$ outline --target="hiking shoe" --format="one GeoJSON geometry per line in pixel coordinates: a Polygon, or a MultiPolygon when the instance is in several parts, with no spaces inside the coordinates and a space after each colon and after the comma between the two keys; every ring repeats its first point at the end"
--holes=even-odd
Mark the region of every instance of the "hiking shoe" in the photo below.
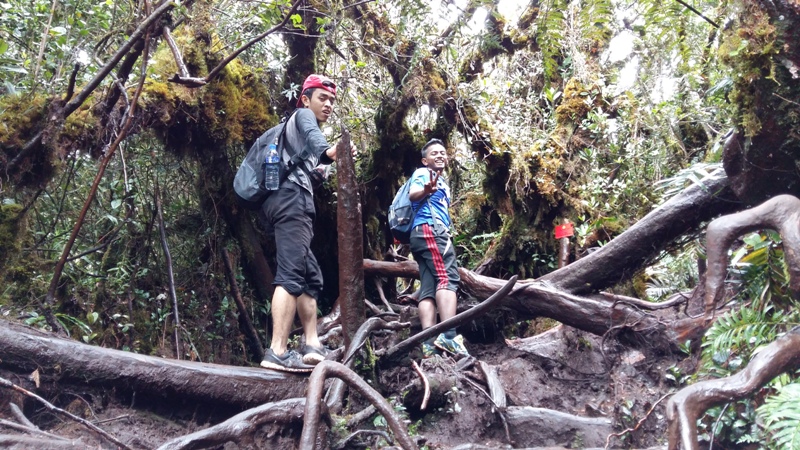
{"type": "Polygon", "coordinates": [[[470,356],[468,351],[465,346],[463,336],[461,335],[456,335],[450,339],[444,333],[440,333],[434,341],[434,346],[446,352],[457,355],[464,356],[470,356]]]}
{"type": "Polygon", "coordinates": [[[260,365],[265,368],[286,372],[299,373],[307,373],[312,371],[315,367],[303,363],[301,356],[296,352],[292,350],[288,350],[281,356],[276,355],[272,349],[266,349],[265,356],[260,365]]]}
{"type": "Polygon", "coordinates": [[[311,365],[315,365],[321,362],[331,352],[328,348],[323,345],[317,347],[304,344],[300,349],[300,353],[303,355],[302,358],[303,363],[311,365]]]}
{"type": "Polygon", "coordinates": [[[427,340],[429,341],[425,341],[421,344],[422,354],[424,359],[427,359],[439,354],[440,354],[439,349],[434,346],[432,340],[427,340]]]}

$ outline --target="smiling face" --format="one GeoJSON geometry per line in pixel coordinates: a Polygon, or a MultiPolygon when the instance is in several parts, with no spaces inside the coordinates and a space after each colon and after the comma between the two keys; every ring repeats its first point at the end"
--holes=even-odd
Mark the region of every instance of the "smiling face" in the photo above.
{"type": "Polygon", "coordinates": [[[315,88],[311,94],[310,98],[304,94],[301,96],[301,100],[304,106],[313,112],[318,122],[323,123],[328,120],[333,111],[333,107],[336,97],[335,95],[325,89],[315,88]]]}
{"type": "Polygon", "coordinates": [[[448,157],[444,146],[439,144],[432,144],[426,148],[426,156],[422,158],[422,164],[429,168],[430,170],[439,171],[443,170],[446,166],[448,161],[448,157]]]}

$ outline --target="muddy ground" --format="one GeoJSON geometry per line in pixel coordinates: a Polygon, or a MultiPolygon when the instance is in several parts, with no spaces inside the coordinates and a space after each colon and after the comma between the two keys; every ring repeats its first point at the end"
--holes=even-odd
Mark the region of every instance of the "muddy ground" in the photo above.
{"type": "MultiPolygon", "coordinates": [[[[434,395],[424,412],[403,397],[421,382],[412,367],[402,366],[376,373],[376,385],[406,418],[410,433],[423,445],[430,449],[563,447],[568,448],[603,448],[608,440],[611,448],[647,448],[665,446],[665,394],[675,387],[669,376],[670,367],[689,363],[678,355],[647,357],[640,352],[564,326],[559,326],[537,336],[491,344],[469,344],[475,359],[458,363],[447,356],[421,361],[421,369],[432,381],[445,380],[449,382],[444,395],[434,395]],[[494,369],[506,396],[506,408],[495,406],[478,361],[494,369]],[[636,431],[613,435],[638,424],[636,431]]],[[[99,388],[58,382],[56,374],[23,374],[3,371],[3,377],[34,392],[62,408],[93,423],[133,449],[156,448],[169,440],[210,426],[240,412],[173,399],[138,396],[121,388],[99,388]]],[[[36,401],[7,389],[0,389],[0,416],[7,421],[18,422],[8,403],[22,405],[26,416],[43,431],[71,440],[72,448],[117,448],[81,425],[45,409],[36,401]]],[[[351,398],[348,409],[321,443],[331,448],[380,448],[388,446],[384,434],[391,434],[381,418],[373,414],[348,428],[343,423],[367,406],[360,398],[351,398]],[[359,429],[382,431],[386,433],[350,434],[359,429]]],[[[295,448],[303,424],[298,423],[292,426],[267,425],[250,441],[226,444],[223,448],[295,448]]],[[[52,448],[69,448],[48,437],[37,437],[2,424],[2,436],[27,436],[38,439],[35,443],[0,440],[0,446],[7,448],[48,448],[43,442],[52,441],[52,448]]]]}

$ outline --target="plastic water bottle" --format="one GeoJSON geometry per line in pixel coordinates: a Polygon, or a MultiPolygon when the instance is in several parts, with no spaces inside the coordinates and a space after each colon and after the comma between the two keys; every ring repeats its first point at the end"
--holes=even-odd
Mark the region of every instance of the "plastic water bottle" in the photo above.
{"type": "Polygon", "coordinates": [[[271,191],[278,190],[280,181],[279,176],[280,170],[280,156],[277,150],[277,144],[273,143],[269,145],[266,159],[264,184],[266,189],[271,191]]]}

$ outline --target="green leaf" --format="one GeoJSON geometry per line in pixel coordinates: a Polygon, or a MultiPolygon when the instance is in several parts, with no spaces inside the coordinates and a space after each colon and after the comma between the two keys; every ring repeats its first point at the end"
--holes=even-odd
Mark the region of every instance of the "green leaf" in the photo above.
{"type": "Polygon", "coordinates": [[[294,27],[298,27],[303,22],[302,18],[303,17],[298,14],[293,14],[290,18],[294,27]]]}
{"type": "Polygon", "coordinates": [[[2,40],[0,40],[0,55],[4,54],[7,51],[8,47],[8,43],[2,40]]]}
{"type": "Polygon", "coordinates": [[[113,199],[111,203],[111,208],[115,210],[119,208],[121,206],[122,202],[122,200],[120,199],[113,199]]]}

